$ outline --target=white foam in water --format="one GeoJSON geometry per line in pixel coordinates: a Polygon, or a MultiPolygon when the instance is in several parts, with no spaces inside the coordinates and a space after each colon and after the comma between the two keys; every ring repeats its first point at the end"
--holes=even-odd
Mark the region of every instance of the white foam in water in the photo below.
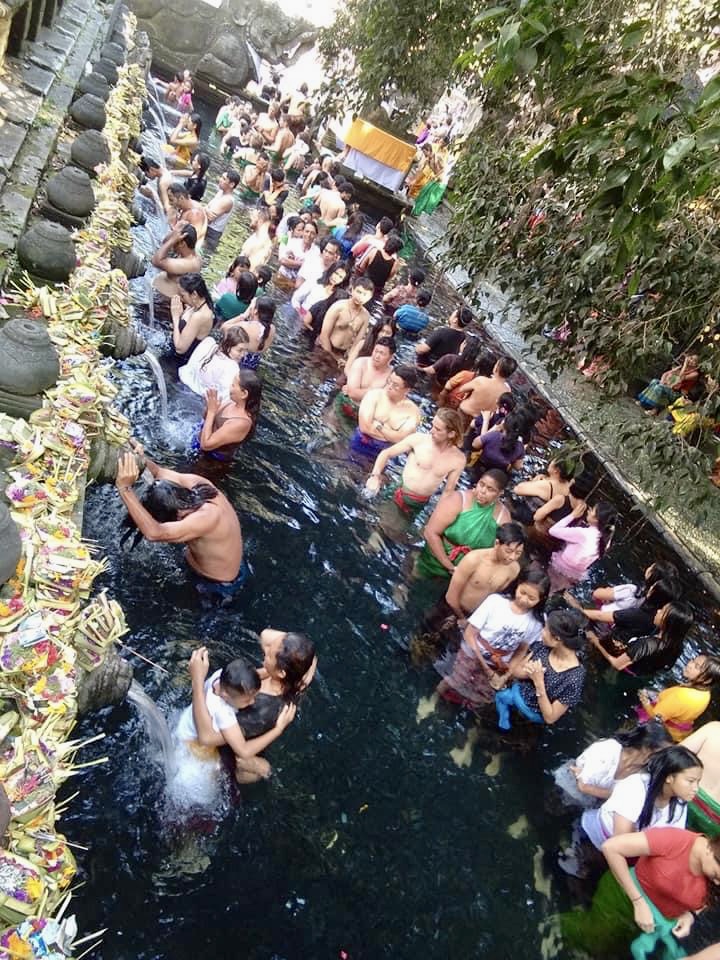
{"type": "Polygon", "coordinates": [[[219,812],[223,805],[223,792],[221,776],[220,758],[204,760],[197,757],[192,753],[186,744],[175,739],[174,744],[176,769],[173,776],[168,779],[166,793],[169,805],[173,811],[201,810],[219,812]]]}
{"type": "Polygon", "coordinates": [[[130,686],[127,697],[130,702],[134,704],[143,720],[151,745],[157,752],[157,759],[163,767],[168,780],[174,775],[176,764],[176,754],[173,738],[164,715],[138,682],[134,679],[130,686]]]}
{"type": "Polygon", "coordinates": [[[142,355],[152,370],[157,384],[160,397],[161,416],[163,423],[167,421],[168,415],[168,408],[167,387],[164,375],[158,359],[150,350],[146,349],[142,355]]]}

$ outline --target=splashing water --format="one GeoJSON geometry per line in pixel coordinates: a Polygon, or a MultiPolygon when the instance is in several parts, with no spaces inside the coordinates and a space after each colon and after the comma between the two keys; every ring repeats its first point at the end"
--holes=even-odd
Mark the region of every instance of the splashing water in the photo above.
{"type": "Polygon", "coordinates": [[[163,423],[167,421],[168,417],[168,408],[167,387],[163,371],[156,355],[151,351],[146,349],[142,355],[152,370],[157,383],[160,400],[161,416],[163,423]]]}
{"type": "Polygon", "coordinates": [[[133,679],[127,696],[128,700],[136,707],[142,718],[146,728],[151,745],[157,752],[157,756],[165,771],[168,781],[174,776],[177,764],[176,755],[172,736],[166,719],[156,704],[147,694],[143,688],[137,681],[133,679]]]}

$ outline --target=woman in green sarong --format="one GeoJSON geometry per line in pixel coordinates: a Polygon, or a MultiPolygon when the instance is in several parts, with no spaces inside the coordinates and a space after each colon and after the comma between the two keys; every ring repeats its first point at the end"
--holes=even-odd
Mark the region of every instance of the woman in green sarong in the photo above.
{"type": "MultiPolygon", "coordinates": [[[[688,936],[696,916],[707,904],[710,883],[720,883],[720,842],[677,827],[654,827],[639,833],[620,834],[606,841],[602,848],[611,870],[600,879],[589,911],[579,910],[564,914],[559,918],[564,950],[579,949],[593,956],[615,958],[629,954],[635,960],[653,956],[661,960],[676,960],[687,955],[679,941],[688,936]],[[636,865],[631,868],[629,863],[637,858],[636,865]]],[[[690,795],[697,786],[701,768],[697,768],[695,782],[687,786],[690,795]]]]}
{"type": "Polygon", "coordinates": [[[441,498],[424,529],[425,545],[416,563],[416,574],[422,577],[442,577],[449,578],[462,557],[472,550],[492,547],[495,543],[497,526],[510,520],[510,514],[498,499],[508,483],[508,476],[502,470],[490,469],[483,474],[472,491],[457,491],[449,496],[441,498]]]}

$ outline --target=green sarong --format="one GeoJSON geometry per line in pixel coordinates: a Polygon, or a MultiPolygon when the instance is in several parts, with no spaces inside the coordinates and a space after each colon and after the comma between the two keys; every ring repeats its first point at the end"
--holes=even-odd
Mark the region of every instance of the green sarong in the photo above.
{"type": "MultiPolygon", "coordinates": [[[[442,536],[443,548],[450,561],[456,566],[465,555],[472,550],[492,547],[495,543],[497,532],[497,525],[494,515],[496,503],[480,506],[476,501],[470,507],[460,512],[456,519],[447,527],[442,536]]],[[[416,567],[417,574],[422,577],[450,577],[450,572],[445,569],[434,556],[426,544],[419,557],[416,567]]]]}
{"type": "Polygon", "coordinates": [[[442,184],[437,181],[431,181],[420,190],[412,210],[412,216],[418,216],[422,213],[432,213],[439,206],[446,191],[446,185],[442,184]]]}
{"type": "Polygon", "coordinates": [[[353,423],[357,423],[359,408],[359,404],[342,391],[336,396],[335,403],[335,410],[338,415],[344,417],[353,423]]]}
{"type": "Polygon", "coordinates": [[[703,834],[711,839],[720,835],[720,805],[701,788],[699,788],[695,798],[688,805],[687,829],[703,834]]]}

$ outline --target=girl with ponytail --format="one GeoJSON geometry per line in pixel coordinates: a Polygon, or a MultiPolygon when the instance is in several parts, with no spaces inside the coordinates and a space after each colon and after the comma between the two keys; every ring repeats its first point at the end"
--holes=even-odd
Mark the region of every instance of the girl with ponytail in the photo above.
{"type": "Polygon", "coordinates": [[[510,730],[510,710],[517,709],[528,721],[552,725],[581,700],[586,671],[577,655],[584,645],[586,620],[580,612],[575,610],[556,610],[547,615],[540,642],[532,644],[528,653],[523,659],[511,665],[509,672],[515,679],[511,686],[496,693],[495,700],[500,730],[510,730]]]}
{"type": "Polygon", "coordinates": [[[213,302],[205,282],[199,273],[188,273],[179,278],[180,295],[171,297],[170,308],[172,319],[172,338],[177,357],[186,362],[196,347],[210,332],[214,323],[213,302]]]}
{"type": "Polygon", "coordinates": [[[610,545],[617,522],[617,515],[612,505],[604,501],[600,501],[593,507],[588,510],[585,501],[580,501],[570,514],[550,526],[548,532],[550,536],[565,542],[564,548],[552,554],[548,571],[550,577],[552,592],[567,589],[586,577],[588,570],[595,561],[601,558],[610,545]],[[579,519],[585,514],[586,526],[570,526],[579,519]]]}

